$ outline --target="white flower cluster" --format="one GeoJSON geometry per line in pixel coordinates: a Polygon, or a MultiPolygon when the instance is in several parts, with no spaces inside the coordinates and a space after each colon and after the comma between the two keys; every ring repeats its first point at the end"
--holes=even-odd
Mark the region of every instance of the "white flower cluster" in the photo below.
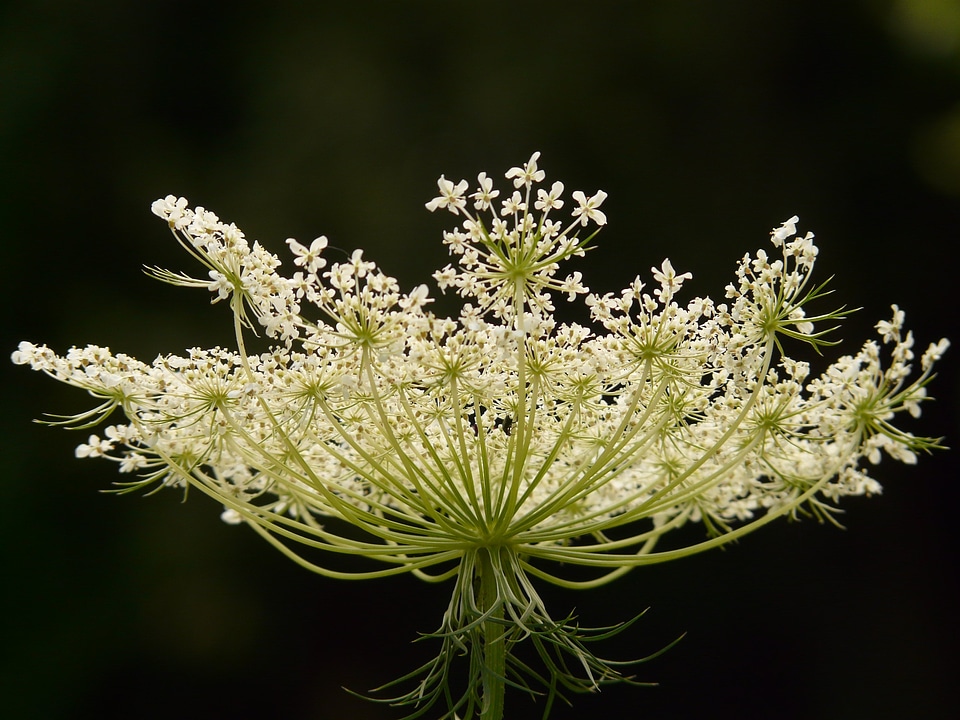
{"type": "MultiPolygon", "coordinates": [[[[169,195],[152,206],[188,252],[208,270],[206,279],[154,269],[154,276],[177,285],[206,288],[233,310],[238,347],[159,357],[150,364],[91,345],[60,356],[45,347],[22,342],[12,359],[90,393],[100,404],[71,423],[88,428],[119,408],[127,418],[78,446],[77,457],[108,457],[133,478],[126,487],[195,486],[224,504],[224,521],[248,524],[288,555],[323,575],[349,576],[302,554],[313,548],[387,563],[352,576],[372,577],[411,571],[427,580],[480,571],[479,552],[507,579],[498,588],[505,618],[541,608],[526,573],[574,588],[592,584],[565,579],[543,561],[598,567],[604,574],[594,585],[631,567],[696,552],[731,540],[781,515],[805,511],[827,518],[832,500],[881,490],[864,468],[885,454],[908,464],[937,441],[915,437],[893,425],[900,412],[918,416],[934,363],[947,348],[946,339],[929,347],[912,382],[913,336],[902,329],[903,312],[877,326],[891,358],[884,364],[876,341],[810,379],[808,365],[783,354],[788,340],[824,346],[826,329],[842,312],[810,314],[807,305],[825,293],[809,281],[817,253],[812,234],[798,235],[794,217],[772,232],[772,248],[741,259],[724,303],[704,298],[677,300],[690,273],[677,273],[668,259],[652,270],[652,287],[639,277],[619,294],[589,294],[578,273],[557,276],[561,262],[583,255],[595,233],[581,237],[584,227],[604,225],[603,194],[572,193],[574,209],[563,219],[563,183],[544,189],[538,154],[505,174],[514,189],[503,201],[484,172],[475,191],[441,177],[429,210],[447,209],[464,220],[443,239],[457,263],[434,274],[440,288],[453,290],[468,301],[457,319],[430,314],[426,285],[406,294],[358,250],[346,261],[326,265],[323,236],[306,246],[288,239],[297,270],[289,277],[279,274],[280,260],[208,211],[169,195]],[[551,294],[585,296],[595,327],[557,323],[551,294]],[[656,549],[660,537],[690,522],[703,522],[712,537],[689,547],[656,549]],[[260,327],[278,344],[263,354],[246,353],[243,332],[260,327]],[[323,523],[333,517],[364,531],[341,534],[323,523]]],[[[447,631],[473,626],[462,595],[473,592],[464,580],[446,621],[447,631]]]]}

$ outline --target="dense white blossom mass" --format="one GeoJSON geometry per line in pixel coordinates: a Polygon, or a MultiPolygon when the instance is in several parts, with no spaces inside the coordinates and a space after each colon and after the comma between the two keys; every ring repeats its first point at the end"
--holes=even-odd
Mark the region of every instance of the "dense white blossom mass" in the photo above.
{"type": "MultiPolygon", "coordinates": [[[[90,393],[99,404],[63,424],[90,428],[118,409],[127,419],[88,437],[75,454],[112,460],[129,479],[122,488],[196,487],[222,502],[224,521],[249,525],[293,559],[319,573],[337,577],[374,577],[410,571],[427,580],[459,578],[442,631],[452,650],[482,644],[477,618],[495,618],[512,640],[549,631],[588,667],[584,689],[614,675],[570,637],[569,626],[549,620],[528,575],[571,587],[598,585],[635,566],[670,559],[722,544],[784,514],[809,513],[827,519],[839,497],[880,492],[868,469],[885,455],[910,464],[937,440],[912,436],[895,424],[905,412],[918,417],[934,363],[949,345],[942,339],[923,352],[913,380],[913,336],[904,330],[902,310],[877,325],[880,337],[811,378],[808,364],[785,354],[807,343],[819,350],[844,312],[812,310],[810,304],[827,293],[810,278],[817,255],[812,233],[798,234],[796,216],[772,231],[769,246],[741,259],[723,301],[681,297],[691,273],[678,273],[668,259],[618,293],[590,294],[579,272],[560,273],[563,262],[583,255],[607,218],[600,208],[607,194],[574,192],[568,206],[560,181],[544,189],[538,154],[505,174],[513,189],[503,197],[483,172],[474,191],[441,177],[429,210],[447,209],[462,221],[443,236],[454,263],[433,274],[438,287],[464,298],[459,318],[434,315],[427,285],[405,292],[358,250],[345,261],[330,262],[325,236],[305,244],[289,239],[295,272],[283,276],[280,259],[208,210],[171,195],[152,204],[183,247],[207,270],[204,278],[152,268],[153,276],[176,285],[205,288],[232,310],[238,346],[159,356],[151,364],[92,345],[62,354],[24,341],[12,359],[90,393]],[[587,303],[592,325],[564,324],[553,319],[556,298],[587,303]],[[350,573],[327,565],[321,550],[382,562],[350,573]],[[703,523],[708,535],[691,546],[671,545],[665,535],[690,523],[703,523]],[[261,355],[245,351],[244,333],[264,332],[275,344],[261,355]],[[596,580],[567,579],[562,568],[579,565],[599,568],[596,580]],[[480,597],[472,580],[478,576],[494,589],[480,597]]],[[[407,702],[421,701],[441,678],[439,665],[424,669],[428,679],[407,702]]]]}

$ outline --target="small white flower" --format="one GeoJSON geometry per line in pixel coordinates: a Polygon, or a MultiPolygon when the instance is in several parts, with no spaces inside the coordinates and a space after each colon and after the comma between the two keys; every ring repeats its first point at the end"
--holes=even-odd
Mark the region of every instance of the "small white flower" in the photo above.
{"type": "Polygon", "coordinates": [[[511,215],[522,214],[526,209],[526,204],[523,200],[523,197],[518,190],[514,192],[509,199],[502,201],[502,213],[505,215],[511,215]]]}
{"type": "Polygon", "coordinates": [[[414,289],[407,297],[400,300],[399,305],[405,310],[415,310],[432,301],[429,297],[429,289],[425,284],[421,284],[414,289]]]}
{"type": "Polygon", "coordinates": [[[944,338],[935,343],[931,344],[923,354],[921,360],[921,369],[926,372],[931,368],[934,362],[939,361],[950,346],[950,341],[944,338]]]}
{"type": "Polygon", "coordinates": [[[545,174],[542,170],[538,170],[537,163],[541,153],[538,151],[533,153],[530,159],[524,164],[523,168],[518,167],[514,167],[507,171],[505,175],[507,179],[513,179],[513,186],[518,189],[524,186],[530,187],[533,183],[540,183],[544,179],[545,174]]]}
{"type": "Polygon", "coordinates": [[[688,279],[692,279],[692,273],[688,272],[679,275],[678,276],[669,259],[665,259],[662,264],[660,269],[653,267],[651,271],[655,280],[660,284],[660,288],[654,290],[654,294],[661,298],[663,302],[667,302],[680,288],[684,280],[688,279]]]}
{"type": "Polygon", "coordinates": [[[905,318],[905,313],[895,304],[890,307],[893,311],[893,317],[891,321],[882,320],[876,324],[876,328],[881,335],[884,343],[897,342],[900,338],[905,318]]]}
{"type": "Polygon", "coordinates": [[[572,196],[574,201],[578,203],[578,207],[573,211],[572,216],[579,219],[581,225],[586,226],[590,220],[600,226],[605,225],[607,221],[606,216],[603,212],[598,209],[608,195],[604,191],[600,190],[593,196],[587,197],[583,192],[578,190],[573,192],[572,196]]]}
{"type": "Polygon", "coordinates": [[[771,231],[771,235],[775,245],[779,246],[786,238],[794,236],[796,233],[796,223],[800,221],[798,216],[793,216],[782,224],[779,228],[776,228],[771,231]]]}
{"type": "Polygon", "coordinates": [[[305,269],[308,273],[315,274],[321,269],[326,266],[326,260],[321,257],[321,253],[328,246],[328,239],[324,236],[320,236],[311,242],[309,248],[304,246],[292,238],[288,238],[286,242],[295,256],[294,264],[305,269]]]}
{"type": "Polygon", "coordinates": [[[154,201],[151,206],[151,209],[154,214],[168,221],[172,226],[177,224],[182,217],[191,215],[187,209],[188,201],[186,198],[167,195],[165,198],[154,201]]]}
{"type": "Polygon", "coordinates": [[[11,354],[11,361],[18,365],[31,364],[36,356],[38,349],[34,344],[26,341],[21,341],[18,346],[18,349],[11,354]]]}
{"type": "Polygon", "coordinates": [[[75,456],[78,458],[92,458],[104,456],[112,449],[113,441],[109,439],[102,439],[98,436],[94,434],[89,436],[87,443],[78,445],[75,450],[75,456]]]}
{"type": "Polygon", "coordinates": [[[455,214],[465,207],[466,201],[463,196],[468,186],[467,180],[463,180],[455,185],[441,176],[438,182],[438,188],[440,191],[440,195],[427,203],[426,208],[432,212],[439,208],[446,208],[451,212],[455,214]]]}
{"type": "Polygon", "coordinates": [[[475,200],[474,204],[475,210],[486,211],[491,205],[493,200],[500,195],[499,190],[493,189],[493,179],[488,177],[485,172],[481,172],[478,176],[479,189],[470,196],[475,200]]]}
{"type": "Polygon", "coordinates": [[[220,518],[224,523],[231,525],[238,525],[243,523],[243,517],[239,512],[231,508],[224,508],[223,512],[221,513],[220,518]]]}
{"type": "Polygon", "coordinates": [[[233,290],[233,284],[225,275],[218,270],[210,270],[208,273],[211,281],[205,287],[211,292],[216,292],[217,296],[213,300],[214,303],[227,298],[233,290]]]}
{"type": "Polygon", "coordinates": [[[549,193],[542,189],[538,189],[537,194],[538,198],[534,205],[535,209],[542,211],[548,211],[552,209],[558,209],[562,208],[564,203],[559,198],[565,188],[562,182],[554,182],[549,193]]]}
{"type": "Polygon", "coordinates": [[[143,469],[147,466],[147,460],[143,455],[134,452],[130,452],[121,459],[119,465],[119,472],[124,473],[132,473],[137,472],[143,469]]]}

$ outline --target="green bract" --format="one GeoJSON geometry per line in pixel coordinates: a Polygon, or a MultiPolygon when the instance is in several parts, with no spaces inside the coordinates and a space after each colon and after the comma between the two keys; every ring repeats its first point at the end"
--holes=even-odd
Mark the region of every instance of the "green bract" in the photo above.
{"type": "Polygon", "coordinates": [[[605,217],[600,208],[606,194],[572,193],[574,210],[565,216],[562,183],[543,190],[537,155],[506,174],[514,189],[500,204],[491,179],[481,173],[476,193],[442,178],[429,210],[447,209],[463,220],[444,240],[456,262],[433,275],[440,287],[466,300],[458,319],[432,315],[426,285],[405,293],[360,252],[327,268],[322,236],[308,246],[289,239],[297,271],[290,277],[279,274],[280,260],[210,212],[169,195],[152,206],[187,251],[208,270],[204,279],[154,268],[152,275],[176,285],[206,288],[232,309],[237,347],[161,357],[150,364],[91,345],[62,355],[24,342],[12,358],[97,397],[98,407],[62,423],[90,428],[118,408],[127,418],[79,446],[77,456],[109,458],[130,478],[121,489],[193,486],[224,504],[223,520],[247,525],[297,563],[328,577],[364,579],[409,572],[429,582],[452,580],[453,596],[436,635],[442,645],[437,659],[404,678],[413,688],[391,699],[422,715],[440,700],[448,717],[502,718],[505,683],[548,694],[545,716],[556,693],[624,679],[616,667],[590,653],[585,643],[609,631],[582,632],[570,618],[552,620],[530,579],[573,588],[596,587],[637,566],[670,560],[722,545],[784,515],[806,512],[827,519],[838,497],[879,492],[863,461],[879,462],[881,451],[908,464],[938,441],[911,436],[893,424],[902,410],[918,416],[933,364],[949,344],[943,339],[922,354],[919,377],[908,383],[914,357],[900,310],[877,328],[891,353],[884,367],[876,341],[810,380],[808,364],[784,356],[785,338],[820,348],[842,311],[813,314],[807,305],[826,293],[810,279],[817,252],[812,234],[797,235],[794,217],[772,232],[772,248],[741,260],[725,301],[677,300],[689,273],[677,274],[669,260],[652,269],[652,290],[639,278],[619,294],[590,295],[579,274],[557,275],[564,260],[583,255],[605,217]],[[553,316],[553,294],[585,297],[594,325],[559,324],[553,316]],[[707,537],[693,546],[670,545],[671,530],[702,522],[707,537]],[[277,344],[259,356],[245,351],[245,333],[261,328],[277,344]],[[524,639],[533,643],[545,665],[527,667],[511,651],[524,639]],[[331,569],[323,552],[365,559],[355,573],[331,569]],[[451,662],[468,657],[465,693],[450,691],[451,662]],[[592,581],[565,572],[580,565],[597,570],[592,581]]]}

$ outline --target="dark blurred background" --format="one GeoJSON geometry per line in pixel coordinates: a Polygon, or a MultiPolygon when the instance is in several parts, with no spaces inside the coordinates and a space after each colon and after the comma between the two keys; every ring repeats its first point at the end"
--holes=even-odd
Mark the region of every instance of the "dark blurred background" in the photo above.
{"type": "MultiPolygon", "coordinates": [[[[362,247],[409,289],[447,261],[439,237],[452,218],[424,211],[439,174],[472,180],[481,169],[496,177],[540,149],[548,179],[609,195],[599,247],[579,266],[593,290],[613,292],[669,255],[678,269],[694,272],[691,293],[721,295],[740,255],[765,245],[768,231],[795,213],[818,236],[820,278],[836,275],[834,303],[864,308],[846,324],[841,352],[854,352],[896,301],[922,347],[944,335],[960,342],[956,295],[960,198],[960,5],[953,0],[550,3],[89,1],[5,2],[0,10],[0,219],[4,300],[3,353],[24,338],[60,349],[91,342],[142,357],[231,341],[228,313],[199,292],[161,286],[140,273],[144,264],[194,271],[148,204],[165,193],[184,194],[282,254],[284,238],[326,235],[340,248],[362,247]]],[[[2,362],[2,595],[0,714],[13,719],[288,718],[292,720],[387,719],[402,713],[354,698],[339,689],[367,690],[412,668],[433,649],[409,641],[438,625],[450,590],[406,578],[351,584],[315,577],[279,556],[250,532],[221,524],[213,502],[168,491],[149,498],[101,494],[116,477],[111,464],[74,460],[73,447],[87,437],[30,423],[43,412],[76,412],[87,404],[75,391],[2,362]]],[[[960,710],[952,664],[958,652],[957,450],[903,468],[888,462],[875,470],[885,494],[844,504],[846,531],[809,522],[772,526],[726,550],[636,573],[588,594],[543,589],[557,616],[576,609],[586,625],[609,624],[651,607],[645,618],[607,648],[614,657],[644,656],[685,632],[680,645],[638,670],[659,688],[611,688],[556,711],[554,718],[948,718],[960,710]]],[[[909,429],[958,445],[958,352],[953,348],[931,390],[937,399],[909,429]]],[[[539,717],[526,697],[508,697],[510,720],[539,717]]]]}

